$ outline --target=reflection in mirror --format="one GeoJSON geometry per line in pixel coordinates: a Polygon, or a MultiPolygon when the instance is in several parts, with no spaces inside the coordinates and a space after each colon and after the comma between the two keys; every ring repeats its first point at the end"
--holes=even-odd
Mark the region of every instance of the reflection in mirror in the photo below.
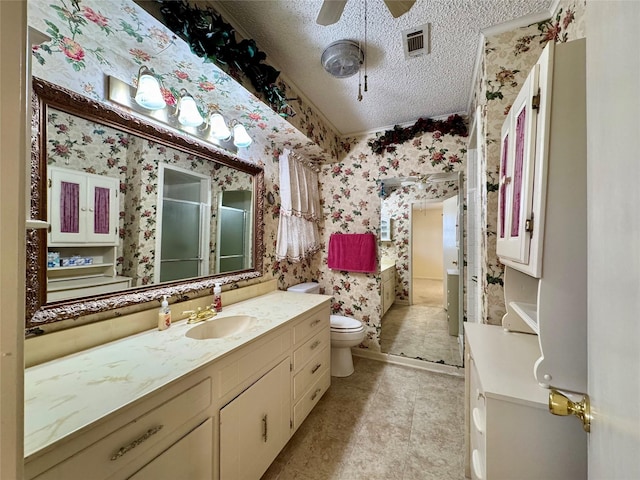
{"type": "Polygon", "coordinates": [[[456,204],[459,180],[457,172],[446,175],[424,175],[420,177],[384,178],[382,189],[381,217],[388,219],[390,241],[382,242],[380,246],[382,261],[396,261],[396,297],[399,301],[394,303],[383,317],[380,335],[380,346],[383,353],[457,366],[462,365],[459,344],[458,317],[455,312],[459,298],[455,298],[455,305],[448,305],[446,291],[454,292],[453,284],[446,287],[447,273],[455,266],[449,257],[455,255],[454,263],[458,263],[458,244],[453,239],[454,254],[444,247],[452,242],[447,242],[443,204],[454,204],[453,223],[456,224],[456,204]]]}
{"type": "Polygon", "coordinates": [[[50,221],[50,232],[30,232],[27,273],[34,282],[27,292],[27,324],[37,324],[155,299],[161,294],[174,295],[209,287],[210,278],[224,276],[224,283],[261,276],[262,260],[262,232],[254,226],[261,225],[263,174],[261,168],[229,156],[202,142],[153,126],[112,107],[108,107],[36,79],[34,83],[34,126],[38,132],[32,155],[32,217],[50,221]],[[92,308],[77,300],[91,298],[92,308]],[[136,294],[127,298],[127,289],[136,294]]]}

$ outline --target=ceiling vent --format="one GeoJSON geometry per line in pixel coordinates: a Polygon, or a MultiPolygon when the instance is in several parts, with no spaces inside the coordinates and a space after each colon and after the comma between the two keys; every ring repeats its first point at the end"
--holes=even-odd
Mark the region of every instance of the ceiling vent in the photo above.
{"type": "Polygon", "coordinates": [[[427,23],[423,25],[402,31],[402,37],[404,53],[406,59],[417,57],[430,53],[430,24],[427,23]]]}

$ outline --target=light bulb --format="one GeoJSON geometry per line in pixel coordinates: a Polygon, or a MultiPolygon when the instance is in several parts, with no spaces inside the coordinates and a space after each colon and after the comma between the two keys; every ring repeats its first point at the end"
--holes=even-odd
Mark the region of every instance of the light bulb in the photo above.
{"type": "Polygon", "coordinates": [[[166,103],[162,94],[158,79],[155,77],[147,67],[142,67],[139,74],[138,83],[135,97],[135,101],[141,106],[150,110],[158,110],[166,107],[166,103]]]}
{"type": "Polygon", "coordinates": [[[216,113],[211,116],[209,121],[211,130],[211,136],[218,140],[228,140],[231,136],[231,132],[226,124],[223,116],[219,113],[216,113]]]}
{"type": "Polygon", "coordinates": [[[192,96],[185,91],[183,94],[182,91],[178,106],[178,120],[182,125],[192,127],[199,127],[204,121],[198,110],[196,103],[192,96]]]}
{"type": "Polygon", "coordinates": [[[238,123],[233,128],[233,134],[234,138],[233,142],[236,147],[248,147],[252,142],[251,138],[248,134],[245,128],[242,124],[238,123]]]}

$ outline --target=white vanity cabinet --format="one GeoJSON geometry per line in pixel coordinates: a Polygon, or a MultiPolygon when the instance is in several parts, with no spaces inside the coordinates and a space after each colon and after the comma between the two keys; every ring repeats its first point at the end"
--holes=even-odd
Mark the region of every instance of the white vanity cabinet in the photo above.
{"type": "MultiPolygon", "coordinates": [[[[95,480],[115,478],[127,478],[143,467],[137,478],[150,478],[142,472],[154,470],[154,462],[165,463],[166,459],[175,458],[176,452],[182,451],[185,445],[191,445],[194,438],[199,438],[209,429],[212,421],[210,408],[212,401],[211,379],[197,376],[182,381],[158,395],[147,400],[76,437],[58,446],[47,455],[41,456],[26,463],[25,477],[40,480],[95,480]]],[[[201,449],[193,452],[189,457],[194,466],[174,465],[174,471],[183,467],[184,471],[212,471],[211,448],[205,452],[201,449]]],[[[104,394],[108,394],[107,386],[104,394]]],[[[212,440],[209,436],[209,446],[212,440]]]]}
{"type": "Polygon", "coordinates": [[[396,280],[395,275],[396,274],[395,263],[393,265],[382,268],[381,275],[381,280],[382,314],[383,317],[384,315],[395,301],[395,284],[396,280]]]}
{"type": "Polygon", "coordinates": [[[220,411],[220,480],[258,479],[264,472],[330,386],[330,363],[329,306],[315,309],[283,328],[248,346],[237,351],[214,366],[215,391],[220,403],[224,404],[220,411]]]}
{"type": "Polygon", "coordinates": [[[293,327],[292,401],[293,405],[292,420],[292,434],[296,431],[329,387],[330,383],[330,332],[329,311],[328,307],[297,322],[293,327]]]}
{"type": "Polygon", "coordinates": [[[571,417],[554,417],[548,411],[548,390],[537,384],[531,372],[532,366],[540,354],[537,338],[529,334],[506,332],[499,326],[465,323],[466,350],[465,377],[467,396],[465,409],[467,424],[466,435],[468,476],[474,480],[541,480],[587,479],[586,435],[580,422],[571,417]]]}
{"type": "Polygon", "coordinates": [[[460,322],[459,315],[459,270],[453,269],[447,269],[446,273],[447,279],[447,285],[446,306],[448,330],[450,336],[458,336],[459,332],[459,326],[460,322]]]}
{"type": "Polygon", "coordinates": [[[221,315],[254,313],[258,316],[277,306],[281,310],[270,319],[268,312],[246,336],[195,340],[185,336],[189,329],[199,327],[180,322],[163,332],[152,331],[29,369],[25,375],[27,406],[25,436],[25,478],[38,480],[201,479],[222,480],[259,479],[330,386],[330,346],[329,297],[322,295],[301,295],[289,292],[273,292],[226,308],[221,315]],[[156,381],[160,381],[149,394],[137,401],[117,396],[118,388],[134,395],[156,381]],[[103,413],[93,414],[91,408],[94,404],[103,413]],[[80,393],[68,392],[76,384],[80,393]],[[60,435],[57,441],[51,441],[51,434],[60,435]],[[158,380],[168,375],[173,381],[158,380]]]}
{"type": "Polygon", "coordinates": [[[260,478],[290,438],[290,412],[291,406],[290,383],[290,361],[286,358],[220,411],[220,479],[251,480],[260,478]]]}

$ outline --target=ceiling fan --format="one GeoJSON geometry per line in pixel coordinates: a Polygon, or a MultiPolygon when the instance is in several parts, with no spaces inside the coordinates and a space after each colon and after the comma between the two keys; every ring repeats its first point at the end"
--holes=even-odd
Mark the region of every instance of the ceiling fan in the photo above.
{"type": "MultiPolygon", "coordinates": [[[[316,21],[316,23],[325,26],[336,23],[340,18],[347,2],[347,0],[324,0],[316,21]]],[[[393,17],[396,18],[409,11],[415,2],[415,0],[383,0],[393,17]]]]}

